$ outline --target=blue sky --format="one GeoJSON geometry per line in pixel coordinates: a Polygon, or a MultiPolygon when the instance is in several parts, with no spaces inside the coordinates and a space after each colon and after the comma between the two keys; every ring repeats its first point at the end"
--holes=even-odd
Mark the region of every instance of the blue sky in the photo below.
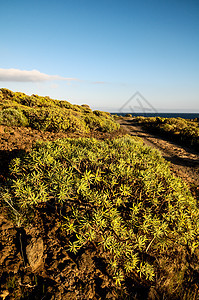
{"type": "Polygon", "coordinates": [[[73,103],[81,104],[86,103],[94,109],[99,109],[117,112],[122,105],[138,90],[158,111],[168,111],[199,112],[199,0],[193,0],[156,0],[124,1],[103,0],[99,1],[81,0],[41,0],[29,1],[1,0],[0,23],[1,32],[0,45],[0,87],[4,87],[29,94],[47,95],[57,99],[65,99],[73,103]]]}

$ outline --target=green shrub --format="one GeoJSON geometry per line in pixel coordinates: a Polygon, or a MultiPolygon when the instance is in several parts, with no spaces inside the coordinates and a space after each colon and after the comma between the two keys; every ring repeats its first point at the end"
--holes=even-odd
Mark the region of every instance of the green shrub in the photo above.
{"type": "Polygon", "coordinates": [[[29,125],[33,128],[36,129],[56,132],[61,131],[75,131],[83,133],[88,132],[89,129],[87,127],[85,122],[71,111],[69,110],[65,111],[57,108],[56,110],[55,110],[51,108],[39,108],[35,109],[34,108],[30,109],[24,110],[24,113],[27,117],[29,121],[29,125]]]}
{"type": "Polygon", "coordinates": [[[109,118],[110,116],[110,114],[111,113],[102,111],[96,110],[92,112],[94,113],[94,114],[99,117],[99,116],[102,117],[109,118]]]}
{"type": "Polygon", "coordinates": [[[86,104],[82,104],[81,107],[87,109],[91,111],[91,110],[90,106],[86,104]]]}
{"type": "Polygon", "coordinates": [[[105,117],[102,113],[104,112],[100,112],[100,115],[99,117],[98,113],[96,115],[95,111],[91,114],[87,114],[84,119],[87,125],[93,130],[98,130],[104,132],[111,132],[119,129],[120,125],[114,121],[112,117],[108,116],[105,112],[105,117]]]}
{"type": "Polygon", "coordinates": [[[162,134],[169,134],[168,136],[172,138],[173,137],[176,141],[176,138],[188,146],[191,144],[192,145],[198,150],[199,150],[198,146],[199,142],[199,126],[198,122],[194,121],[192,121],[180,118],[165,118],[155,117],[157,118],[151,117],[136,117],[135,121],[145,126],[146,129],[152,129],[152,130],[162,134]]]}
{"type": "Polygon", "coordinates": [[[37,95],[27,96],[26,94],[17,92],[17,94],[9,90],[5,89],[0,89],[0,109],[11,108],[21,109],[26,116],[28,120],[29,124],[32,128],[51,131],[76,131],[81,133],[85,133],[91,130],[97,130],[105,132],[111,132],[115,130],[118,130],[120,126],[114,120],[109,113],[97,111],[92,112],[88,105],[73,105],[66,101],[61,101],[52,99],[48,97],[42,97],[37,95]]]}
{"type": "Polygon", "coordinates": [[[5,88],[1,88],[1,93],[3,100],[4,98],[8,99],[13,98],[13,97],[15,93],[11,91],[10,90],[5,88]]]}
{"type": "Polygon", "coordinates": [[[97,253],[108,263],[107,274],[115,280],[115,285],[123,288],[127,278],[149,285],[150,281],[170,299],[172,294],[184,295],[187,281],[191,284],[193,271],[199,269],[198,256],[199,212],[196,201],[184,183],[170,173],[168,165],[158,151],[145,146],[141,142],[127,136],[122,138],[109,141],[101,141],[86,138],[76,139],[61,139],[54,142],[37,143],[30,154],[23,159],[18,158],[12,161],[10,171],[12,177],[9,182],[9,186],[2,194],[3,200],[21,216],[28,216],[30,210],[35,209],[39,203],[48,202],[64,208],[65,214],[62,220],[62,226],[68,236],[68,250],[78,255],[80,249],[86,249],[91,243],[96,249],[97,253]]]}
{"type": "Polygon", "coordinates": [[[108,133],[115,131],[115,130],[119,130],[120,126],[118,123],[113,122],[113,120],[111,119],[106,119],[105,121],[104,119],[103,127],[102,125],[101,131],[106,132],[110,132],[108,133]]]}
{"type": "Polygon", "coordinates": [[[61,100],[63,101],[59,101],[59,105],[61,108],[72,109],[73,107],[73,105],[67,101],[61,100]]]}
{"type": "Polygon", "coordinates": [[[3,99],[3,94],[1,90],[0,91],[0,101],[4,100],[3,99]]]}
{"type": "Polygon", "coordinates": [[[0,110],[0,123],[1,125],[12,126],[26,126],[28,125],[28,121],[27,119],[22,112],[17,110],[13,108],[9,108],[5,109],[4,108],[1,112],[0,110]]]}
{"type": "Polygon", "coordinates": [[[92,114],[89,114],[85,116],[84,120],[89,127],[90,128],[95,130],[96,129],[101,128],[103,127],[103,123],[102,119],[98,118],[96,115],[92,114]]]}
{"type": "Polygon", "coordinates": [[[92,111],[90,107],[89,106],[89,105],[84,104],[82,105],[81,106],[82,113],[86,114],[84,113],[88,114],[86,113],[92,113],[92,111]]]}

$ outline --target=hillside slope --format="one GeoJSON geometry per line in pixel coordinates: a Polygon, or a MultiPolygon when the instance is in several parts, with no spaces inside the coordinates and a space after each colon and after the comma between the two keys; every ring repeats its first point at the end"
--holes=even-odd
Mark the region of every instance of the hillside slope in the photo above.
{"type": "Polygon", "coordinates": [[[16,92],[15,93],[7,89],[2,88],[0,91],[0,125],[30,127],[34,129],[56,132],[60,131],[65,132],[78,132],[82,134],[92,132],[90,131],[112,132],[119,129],[119,124],[115,122],[109,113],[98,111],[92,111],[88,105],[73,105],[66,101],[55,100],[48,97],[43,97],[36,95],[29,96],[23,93],[16,92]]]}

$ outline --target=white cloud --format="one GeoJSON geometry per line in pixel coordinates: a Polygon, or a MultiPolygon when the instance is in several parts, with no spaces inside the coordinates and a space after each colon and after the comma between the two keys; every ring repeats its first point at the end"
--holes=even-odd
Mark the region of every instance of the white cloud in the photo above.
{"type": "Polygon", "coordinates": [[[74,78],[68,78],[62,77],[58,75],[50,75],[42,73],[37,70],[31,70],[31,71],[15,69],[1,69],[0,67],[0,81],[9,82],[38,82],[47,81],[60,80],[64,80],[69,82],[74,81],[79,81],[78,79],[74,78]]]}

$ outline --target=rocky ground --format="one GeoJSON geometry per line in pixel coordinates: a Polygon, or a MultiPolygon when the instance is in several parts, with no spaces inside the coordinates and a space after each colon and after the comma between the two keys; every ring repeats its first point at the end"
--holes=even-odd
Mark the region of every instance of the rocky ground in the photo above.
{"type": "MultiPolygon", "coordinates": [[[[112,289],[113,283],[106,272],[106,267],[102,258],[91,246],[77,256],[67,253],[67,240],[65,234],[60,225],[60,212],[56,208],[44,205],[40,206],[34,216],[34,222],[26,228],[18,228],[6,214],[6,208],[0,204],[1,213],[0,220],[0,299],[6,300],[11,299],[82,299],[116,299],[116,292],[112,289]]],[[[166,160],[170,161],[172,171],[177,175],[183,178],[191,188],[196,197],[198,197],[199,175],[199,154],[195,152],[190,148],[183,147],[165,139],[146,132],[139,126],[132,124],[131,120],[127,118],[118,120],[122,126],[121,135],[127,132],[131,135],[140,136],[146,144],[159,149],[166,160]]],[[[38,140],[53,140],[68,136],[78,136],[78,134],[70,134],[42,132],[28,128],[0,126],[0,182],[1,186],[6,184],[9,163],[12,158],[18,155],[22,155],[31,149],[32,143],[38,140]]],[[[129,283],[131,286],[131,294],[128,299],[147,299],[148,289],[135,284],[129,283]]],[[[100,138],[110,138],[114,136],[107,134],[94,133],[91,135],[100,138]]],[[[125,299],[122,293],[120,299],[125,299]]]]}

